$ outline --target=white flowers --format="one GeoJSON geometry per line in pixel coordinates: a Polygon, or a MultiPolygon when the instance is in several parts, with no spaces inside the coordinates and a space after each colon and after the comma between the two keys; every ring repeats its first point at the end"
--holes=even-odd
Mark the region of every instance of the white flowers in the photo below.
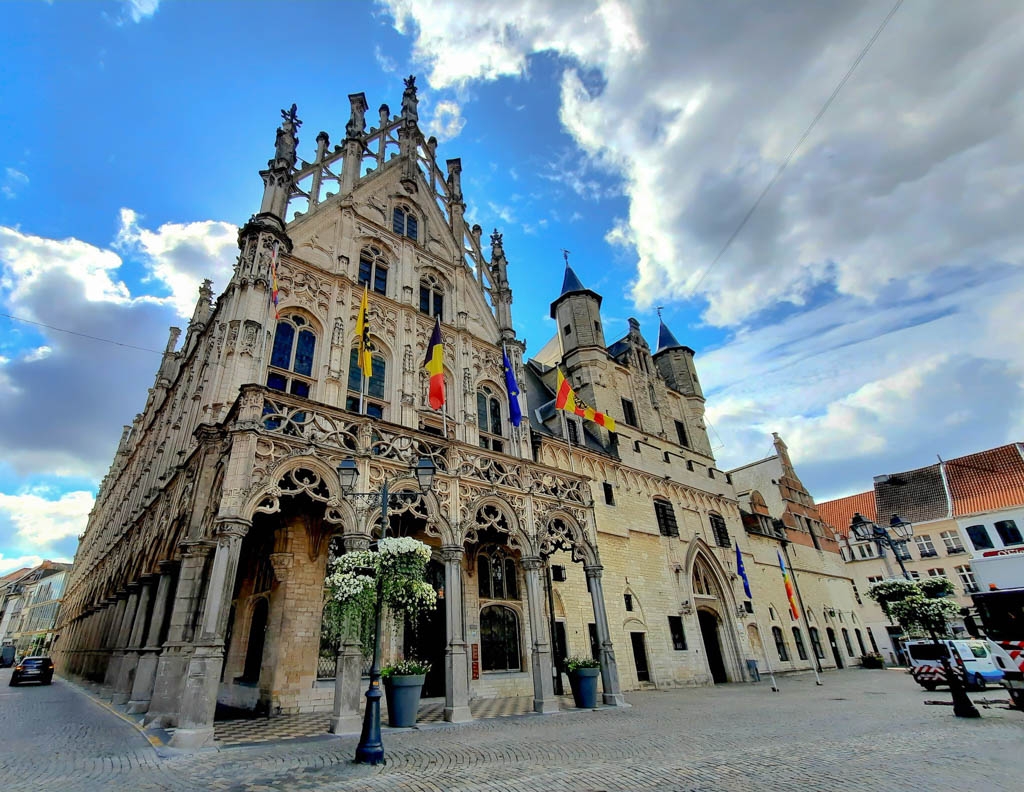
{"type": "Polygon", "coordinates": [[[409,537],[398,537],[396,538],[383,538],[378,543],[378,553],[383,556],[397,556],[405,554],[410,554],[422,558],[423,562],[429,561],[431,552],[429,547],[424,543],[409,537]]]}

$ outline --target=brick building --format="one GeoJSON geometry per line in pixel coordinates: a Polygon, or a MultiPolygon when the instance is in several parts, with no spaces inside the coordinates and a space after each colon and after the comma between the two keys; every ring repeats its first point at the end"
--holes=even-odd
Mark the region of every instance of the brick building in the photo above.
{"type": "MultiPolygon", "coordinates": [[[[416,86],[409,78],[398,115],[381,105],[378,124],[366,131],[366,98],[350,94],[351,116],[339,147],[322,131],[308,163],[296,156],[300,124],[294,108],[283,113],[259,211],[241,228],[234,276],[216,302],[206,281],[181,346],[174,327],[145,408],[125,430],[81,543],[66,597],[59,664],[70,673],[101,682],[133,711],[175,729],[174,745],[195,746],[210,741],[217,703],[275,714],[333,709],[335,731],[355,725],[362,657],[354,640],[326,651],[321,639],[324,575],[330,555],[367,546],[380,529],[379,509],[340,488],[339,465],[353,459],[368,496],[388,481],[394,494],[388,532],[420,538],[434,550],[428,573],[444,595],[438,610],[419,624],[387,624],[385,656],[416,655],[434,663],[425,694],[444,696],[446,720],[466,720],[470,697],[531,695],[536,712],[553,710],[561,656],[592,653],[601,659],[604,702],[622,704],[621,688],[744,681],[752,658],[750,612],[735,570],[735,543],[752,555],[730,476],[717,468],[703,422],[704,401],[691,350],[662,325],[653,355],[633,319],[622,338],[607,345],[598,296],[568,267],[550,308],[559,332],[529,361],[512,325],[512,295],[502,234],[492,233],[487,256],[480,226],[467,227],[459,159],[438,160],[437,140],[425,138],[418,125],[416,86]],[[616,434],[553,407],[558,365],[582,399],[620,420],[616,434]],[[423,358],[436,319],[440,320],[447,399],[442,413],[429,409],[423,358]],[[364,287],[368,288],[372,373],[364,387],[357,367],[354,329],[364,287]],[[503,349],[520,386],[521,426],[511,426],[503,349]],[[438,471],[432,490],[420,493],[409,466],[426,457],[438,471]]],[[[756,574],[754,599],[779,598],[780,576],[756,574]]]]}

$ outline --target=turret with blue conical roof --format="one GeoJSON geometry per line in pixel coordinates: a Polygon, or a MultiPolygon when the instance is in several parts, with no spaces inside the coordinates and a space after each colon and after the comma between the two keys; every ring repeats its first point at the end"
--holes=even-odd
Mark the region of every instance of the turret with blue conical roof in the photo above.
{"type": "Polygon", "coordinates": [[[550,314],[556,322],[564,360],[567,366],[607,361],[607,354],[600,312],[602,296],[585,287],[568,262],[567,251],[562,290],[558,298],[551,303],[550,314]]]}
{"type": "Polygon", "coordinates": [[[694,350],[680,343],[664,321],[660,320],[658,347],[653,357],[656,366],[662,377],[672,389],[684,394],[704,398],[696,372],[694,361],[694,350]]]}

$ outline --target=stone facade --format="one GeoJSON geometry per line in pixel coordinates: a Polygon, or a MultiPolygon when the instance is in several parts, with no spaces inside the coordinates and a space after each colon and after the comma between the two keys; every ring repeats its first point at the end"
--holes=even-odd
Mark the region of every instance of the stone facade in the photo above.
{"type": "MultiPolygon", "coordinates": [[[[552,711],[563,656],[594,653],[601,661],[604,703],[622,704],[621,689],[749,680],[752,623],[736,573],[734,541],[751,559],[755,555],[729,475],[717,469],[703,421],[704,399],[690,348],[680,345],[663,324],[654,355],[632,319],[625,337],[606,346],[598,295],[584,287],[567,263],[563,290],[551,305],[560,333],[530,361],[512,326],[509,266],[501,233],[493,232],[487,257],[480,226],[466,227],[460,160],[437,161],[437,140],[424,138],[417,124],[415,81],[409,78],[398,116],[382,105],[378,125],[366,130],[366,97],[354,93],[344,140],[333,148],[321,132],[309,164],[297,157],[299,121],[295,107],[283,112],[259,212],[241,228],[234,276],[216,303],[206,281],[183,341],[174,327],[144,411],[126,428],[82,539],[66,598],[58,662],[67,672],[102,683],[148,721],[176,727],[175,745],[194,746],[210,741],[217,703],[274,713],[331,710],[335,732],[354,727],[363,653],[354,635],[327,653],[335,684],[325,683],[321,622],[324,577],[331,555],[368,546],[382,531],[419,538],[433,548],[430,573],[444,599],[425,624],[386,622],[384,658],[414,653],[435,663],[431,694],[444,696],[447,720],[465,720],[470,697],[531,695],[536,712],[552,711]],[[436,317],[441,320],[447,400],[442,413],[429,409],[423,360],[436,317]],[[619,419],[616,434],[554,408],[558,366],[583,400],[619,419]],[[355,365],[355,326],[365,287],[373,374],[365,382],[355,365]],[[512,427],[502,351],[519,383],[523,424],[512,427]],[[420,492],[409,467],[426,457],[438,471],[431,491],[420,492]],[[360,494],[343,491],[338,471],[343,460],[356,462],[360,494]],[[385,484],[391,493],[386,527],[378,507],[385,484]]],[[[782,583],[755,573],[755,601],[782,583]]]]}

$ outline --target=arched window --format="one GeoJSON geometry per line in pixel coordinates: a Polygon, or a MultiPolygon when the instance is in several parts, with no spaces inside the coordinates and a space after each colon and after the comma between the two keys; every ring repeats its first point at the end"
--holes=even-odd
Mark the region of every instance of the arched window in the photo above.
{"type": "Polygon", "coordinates": [[[488,605],[480,611],[480,628],[482,665],[483,671],[517,671],[521,669],[521,663],[519,629],[519,619],[517,613],[511,608],[501,605],[488,605]]]}
{"type": "Polygon", "coordinates": [[[863,639],[860,629],[855,629],[855,635],[860,651],[861,655],[867,654],[866,648],[863,639]]]}
{"type": "Polygon", "coordinates": [[[500,452],[504,450],[501,403],[495,390],[487,385],[482,385],[477,394],[478,423],[480,436],[479,441],[480,447],[500,452]]]}
{"type": "Polygon", "coordinates": [[[478,586],[479,599],[512,600],[519,600],[517,571],[514,559],[506,552],[498,547],[478,554],[477,567],[479,581],[478,586]]]}
{"type": "Polygon", "coordinates": [[[360,284],[368,284],[371,290],[386,295],[387,291],[387,283],[388,265],[382,251],[374,246],[368,246],[361,251],[360,255],[358,279],[360,284]]]}
{"type": "Polygon", "coordinates": [[[403,205],[399,205],[394,208],[393,215],[393,231],[398,235],[407,237],[415,241],[418,239],[418,223],[417,218],[412,212],[408,206],[403,205]]]}
{"type": "Polygon", "coordinates": [[[779,659],[781,662],[785,662],[789,660],[788,651],[781,628],[776,626],[771,629],[776,646],[779,659]]]}
{"type": "Polygon", "coordinates": [[[435,276],[428,274],[421,279],[420,288],[420,303],[419,308],[420,312],[432,317],[440,317],[443,322],[444,291],[441,284],[435,276]]]}
{"type": "Polygon", "coordinates": [[[718,514],[713,512],[709,514],[709,521],[716,544],[720,547],[730,547],[730,540],[728,531],[724,519],[718,514]]]}
{"type": "Polygon", "coordinates": [[[808,658],[801,630],[795,626],[792,629],[794,640],[797,650],[798,655],[801,660],[807,660],[808,658]]]}
{"type": "Polygon", "coordinates": [[[854,655],[854,651],[850,636],[848,631],[846,628],[842,628],[842,633],[844,641],[848,656],[853,657],[854,655]]]}
{"type": "Polygon", "coordinates": [[[811,641],[815,654],[820,659],[825,659],[825,654],[821,642],[819,632],[816,627],[810,627],[809,630],[811,641]]]}
{"type": "MultiPolygon", "coordinates": [[[[383,356],[373,353],[372,358],[371,375],[367,383],[364,401],[363,414],[379,419],[384,418],[385,398],[386,362],[383,356]]],[[[351,352],[349,364],[348,391],[346,402],[346,409],[351,412],[359,412],[360,396],[362,385],[362,373],[357,364],[358,349],[354,347],[351,352]]]]}
{"type": "Polygon", "coordinates": [[[278,320],[273,343],[267,379],[267,386],[272,389],[303,397],[309,397],[313,381],[313,366],[316,341],[316,334],[306,319],[298,314],[284,315],[278,320]]]}

